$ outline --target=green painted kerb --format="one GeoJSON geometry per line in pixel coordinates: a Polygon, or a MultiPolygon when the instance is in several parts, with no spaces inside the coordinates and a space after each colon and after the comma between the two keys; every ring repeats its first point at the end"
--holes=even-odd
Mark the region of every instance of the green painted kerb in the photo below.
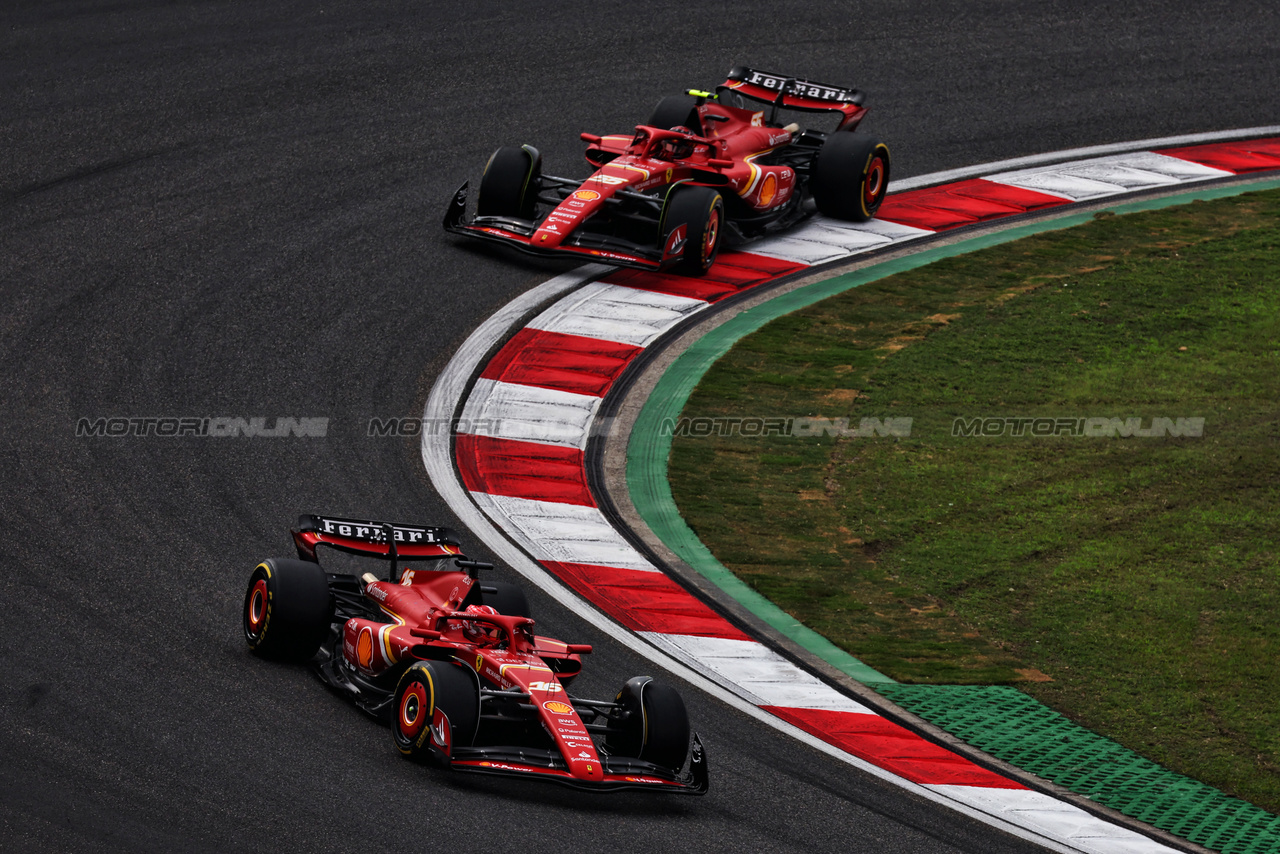
{"type": "MultiPolygon", "coordinates": [[[[692,391],[710,367],[739,340],[777,318],[857,286],[940,260],[1046,231],[1063,229],[1091,220],[1092,211],[1030,224],[944,246],[936,247],[794,290],[739,314],[708,333],[677,358],[656,384],[634,425],[627,451],[626,484],[639,514],[652,531],[685,562],[776,630],[861,682],[888,683],[894,682],[806,627],[742,582],[717,560],[680,516],[668,484],[667,467],[673,436],[663,434],[662,425],[676,422],[692,391]]],[[[1117,205],[1107,210],[1124,214],[1280,187],[1280,178],[1241,186],[1204,188],[1178,195],[1117,205]]]]}

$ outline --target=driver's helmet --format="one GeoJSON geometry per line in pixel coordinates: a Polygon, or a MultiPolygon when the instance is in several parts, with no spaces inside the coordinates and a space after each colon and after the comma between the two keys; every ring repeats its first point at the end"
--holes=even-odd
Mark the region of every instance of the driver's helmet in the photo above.
{"type": "MultiPolygon", "coordinates": [[[[492,624],[478,621],[466,620],[454,622],[459,623],[463,634],[469,641],[480,644],[495,643],[501,639],[501,633],[497,627],[492,624]]],[[[470,605],[461,613],[470,614],[496,615],[500,613],[494,607],[483,605],[470,605]]]]}
{"type": "MultiPolygon", "coordinates": [[[[692,156],[695,146],[693,140],[667,139],[662,142],[662,154],[665,159],[684,159],[692,156]]],[[[674,126],[671,130],[692,138],[694,134],[691,129],[685,126],[674,126]]]]}

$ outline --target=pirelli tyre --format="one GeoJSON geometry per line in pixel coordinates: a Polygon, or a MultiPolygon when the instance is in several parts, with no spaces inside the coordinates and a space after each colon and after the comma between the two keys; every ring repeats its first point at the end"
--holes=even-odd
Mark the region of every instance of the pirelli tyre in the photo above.
{"type": "Polygon", "coordinates": [[[712,266],[720,248],[725,216],[724,202],[719,192],[711,188],[680,185],[674,188],[667,199],[662,218],[662,235],[665,256],[677,258],[673,265],[675,272],[690,276],[703,276],[712,266]]]}
{"type": "Polygon", "coordinates": [[[415,761],[447,764],[455,746],[468,746],[473,743],[479,723],[480,705],[479,682],[474,672],[451,663],[419,661],[410,666],[400,677],[393,698],[391,729],[394,743],[401,754],[415,761]]]}
{"type": "Polygon", "coordinates": [[[646,676],[629,679],[616,697],[618,712],[605,737],[605,747],[611,755],[641,759],[678,773],[684,764],[690,750],[691,734],[687,711],[677,690],[646,676]]]}
{"type": "Polygon", "coordinates": [[[837,132],[829,135],[815,159],[810,181],[810,189],[819,211],[827,216],[861,222],[871,219],[877,212],[887,192],[890,174],[890,154],[886,145],[872,138],[860,136],[850,132],[837,132]]]}
{"type": "Polygon", "coordinates": [[[505,146],[496,150],[488,162],[481,179],[477,201],[477,215],[534,219],[541,177],[541,156],[537,149],[528,145],[518,147],[505,146]]]}
{"type": "Polygon", "coordinates": [[[287,661],[306,661],[314,655],[328,634],[333,614],[333,605],[325,573],[318,564],[299,560],[274,558],[261,561],[251,575],[244,601],[243,624],[247,643],[254,653],[265,658],[287,661]]]}

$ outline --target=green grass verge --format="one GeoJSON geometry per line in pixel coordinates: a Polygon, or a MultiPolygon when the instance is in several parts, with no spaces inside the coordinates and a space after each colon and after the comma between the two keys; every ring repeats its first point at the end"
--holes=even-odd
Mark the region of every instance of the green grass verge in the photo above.
{"type": "Polygon", "coordinates": [[[742,341],[708,372],[683,411],[687,417],[912,417],[910,438],[676,436],[670,462],[671,488],[683,516],[715,555],[749,585],[869,665],[903,683],[1017,684],[1057,710],[1163,765],[1280,812],[1280,627],[1275,618],[1280,591],[1276,512],[1280,497],[1280,263],[1280,192],[1270,191],[1119,217],[1104,215],[1085,225],[967,254],[871,283],[775,321],[742,341]],[[1062,418],[1197,417],[1205,419],[1200,437],[953,436],[956,418],[1062,418]]]}

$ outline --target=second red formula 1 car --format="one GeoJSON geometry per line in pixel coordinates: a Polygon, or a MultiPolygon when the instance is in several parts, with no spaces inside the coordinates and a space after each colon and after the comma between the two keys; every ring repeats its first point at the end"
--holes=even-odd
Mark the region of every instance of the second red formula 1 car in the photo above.
{"type": "Polygon", "coordinates": [[[320,679],[369,714],[390,724],[395,746],[406,757],[462,771],[538,778],[598,792],[634,788],[703,795],[708,787],[706,758],[699,738],[691,732],[683,701],[675,690],[644,675],[627,680],[613,701],[586,700],[567,693],[591,646],[570,644],[535,634],[526,598],[518,586],[479,582],[478,571],[491,566],[463,558],[457,533],[449,529],[306,515],[292,533],[298,559],[264,559],[252,572],[244,601],[243,628],[250,649],[264,658],[314,662],[320,679]],[[387,577],[326,572],[319,564],[319,548],[388,562],[387,577]]]}
{"type": "Polygon", "coordinates": [[[809,214],[809,198],[824,215],[858,221],[872,218],[887,192],[890,168],[889,149],[880,141],[852,133],[867,112],[860,92],[736,66],[715,92],[694,91],[662,99],[647,122],[630,134],[602,136],[583,133],[586,160],[597,170],[585,181],[543,175],[541,156],[534,146],[502,147],[489,160],[480,183],[475,217],[467,217],[468,183],[456,193],[443,221],[447,231],[502,243],[538,255],[571,256],[624,266],[701,275],[711,267],[726,236],[745,239],[790,226],[809,214]],[[778,122],[780,111],[839,114],[836,129],[829,133],[778,122]]]}

